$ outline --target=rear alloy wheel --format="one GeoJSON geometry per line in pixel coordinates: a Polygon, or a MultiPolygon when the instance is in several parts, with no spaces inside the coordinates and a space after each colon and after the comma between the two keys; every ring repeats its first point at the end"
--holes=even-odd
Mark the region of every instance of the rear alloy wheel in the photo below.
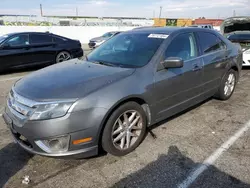
{"type": "Polygon", "coordinates": [[[226,96],[230,96],[234,90],[235,85],[236,83],[236,79],[234,74],[232,73],[231,72],[228,76],[227,80],[224,87],[224,95],[226,96]]]}
{"type": "Polygon", "coordinates": [[[135,149],[141,143],[144,138],[146,131],[146,116],[144,111],[139,104],[133,102],[129,102],[116,109],[110,117],[104,129],[103,133],[102,142],[102,146],[104,150],[113,155],[120,156],[126,155],[135,149]]]}
{"type": "Polygon", "coordinates": [[[222,81],[219,89],[217,94],[216,95],[217,98],[221,100],[228,100],[232,95],[235,89],[235,88],[237,81],[237,72],[231,69],[225,76],[222,81]]]}
{"type": "Polygon", "coordinates": [[[58,63],[72,59],[71,58],[71,57],[70,53],[66,51],[63,51],[59,53],[58,54],[56,58],[56,63],[58,63]]]}

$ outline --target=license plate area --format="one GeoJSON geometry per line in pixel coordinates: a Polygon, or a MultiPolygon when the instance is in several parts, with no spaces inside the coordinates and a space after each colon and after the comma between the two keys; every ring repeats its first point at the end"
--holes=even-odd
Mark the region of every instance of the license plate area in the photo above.
{"type": "Polygon", "coordinates": [[[17,140],[23,144],[31,148],[33,148],[32,144],[29,142],[27,138],[20,134],[16,132],[13,132],[13,129],[12,132],[12,133],[17,140]]]}
{"type": "Polygon", "coordinates": [[[5,113],[4,115],[3,113],[3,118],[5,122],[9,128],[13,129],[13,122],[9,116],[5,113]]]}

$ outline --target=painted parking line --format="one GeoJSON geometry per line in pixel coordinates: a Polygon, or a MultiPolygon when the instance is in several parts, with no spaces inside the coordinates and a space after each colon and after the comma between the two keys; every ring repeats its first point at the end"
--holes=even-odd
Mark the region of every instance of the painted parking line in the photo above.
{"type": "Polygon", "coordinates": [[[8,78],[0,79],[0,82],[7,81],[20,79],[21,78],[25,76],[16,76],[18,77],[14,77],[8,78]]]}
{"type": "Polygon", "coordinates": [[[240,129],[224,143],[211,155],[200,165],[195,169],[190,174],[179,186],[178,184],[178,188],[188,188],[203,172],[209,168],[209,166],[213,165],[218,158],[234,144],[243,134],[249,130],[250,126],[250,121],[249,121],[240,129]]]}
{"type": "Polygon", "coordinates": [[[1,118],[4,108],[5,107],[1,107],[0,110],[0,116],[1,118]]]}

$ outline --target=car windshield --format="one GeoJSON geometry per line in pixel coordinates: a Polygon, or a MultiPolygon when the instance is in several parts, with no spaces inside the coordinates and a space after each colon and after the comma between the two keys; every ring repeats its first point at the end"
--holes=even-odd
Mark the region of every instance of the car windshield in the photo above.
{"type": "MultiPolygon", "coordinates": [[[[165,38],[155,37],[150,37],[150,34],[140,33],[131,33],[129,34],[121,34],[114,37],[107,41],[97,48],[87,56],[87,60],[93,62],[105,63],[111,65],[115,66],[128,67],[141,67],[147,64],[151,59],[154,55],[161,44],[165,38]]],[[[166,34],[162,36],[167,36],[166,34]]]]}
{"type": "Polygon", "coordinates": [[[7,37],[8,39],[8,35],[2,35],[4,36],[0,36],[0,43],[2,43],[7,37]]]}
{"type": "Polygon", "coordinates": [[[113,35],[112,33],[108,32],[109,33],[105,33],[105,34],[101,36],[105,38],[110,37],[113,35]]]}

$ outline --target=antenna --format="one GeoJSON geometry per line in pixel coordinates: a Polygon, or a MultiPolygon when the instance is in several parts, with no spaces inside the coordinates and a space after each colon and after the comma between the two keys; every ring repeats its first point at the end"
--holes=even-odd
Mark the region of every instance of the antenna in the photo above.
{"type": "Polygon", "coordinates": [[[234,10],[233,13],[233,17],[237,16],[236,15],[236,10],[234,10]]]}

